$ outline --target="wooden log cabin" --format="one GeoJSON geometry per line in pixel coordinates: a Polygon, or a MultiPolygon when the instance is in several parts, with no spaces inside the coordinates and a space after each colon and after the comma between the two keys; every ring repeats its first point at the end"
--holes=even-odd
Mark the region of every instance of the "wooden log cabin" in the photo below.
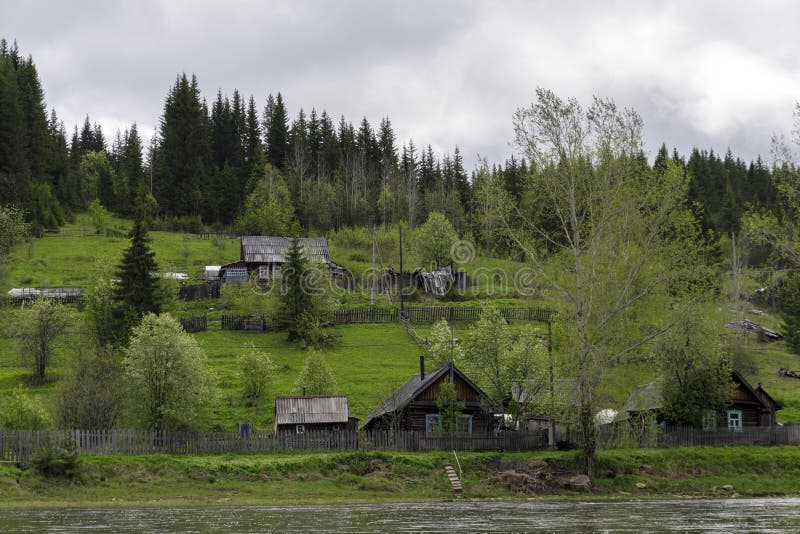
{"type": "MultiPolygon", "coordinates": [[[[754,388],[737,370],[731,372],[731,381],[734,387],[730,405],[720,413],[709,410],[703,414],[702,425],[704,430],[728,429],[733,431],[746,427],[772,426],[776,425],[776,411],[782,408],[781,404],[773,399],[760,385],[754,388]]],[[[633,393],[620,411],[616,419],[618,421],[629,420],[632,416],[648,413],[655,415],[658,421],[662,421],[661,407],[663,403],[661,395],[661,381],[657,380],[638,387],[633,393]]]]}
{"type": "Polygon", "coordinates": [[[465,403],[457,424],[458,433],[485,433],[490,430],[493,419],[492,415],[484,410],[486,395],[481,389],[452,364],[445,365],[429,373],[425,372],[424,357],[420,357],[420,373],[413,376],[396,390],[369,414],[361,428],[365,430],[403,430],[434,434],[441,431],[441,416],[437,407],[437,401],[443,383],[453,380],[458,401],[465,403]]]}

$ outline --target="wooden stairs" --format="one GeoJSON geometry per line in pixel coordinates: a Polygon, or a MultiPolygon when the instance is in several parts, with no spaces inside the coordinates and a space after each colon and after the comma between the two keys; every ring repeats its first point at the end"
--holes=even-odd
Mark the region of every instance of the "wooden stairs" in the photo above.
{"type": "Polygon", "coordinates": [[[448,478],[454,492],[459,496],[462,492],[462,483],[454,469],[451,465],[447,464],[445,467],[445,472],[448,478]]]}

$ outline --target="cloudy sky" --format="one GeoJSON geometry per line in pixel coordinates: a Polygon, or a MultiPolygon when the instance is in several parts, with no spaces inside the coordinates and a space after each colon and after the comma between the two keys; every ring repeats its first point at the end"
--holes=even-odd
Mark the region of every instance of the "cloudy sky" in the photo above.
{"type": "Polygon", "coordinates": [[[469,165],[480,155],[497,162],[511,154],[511,116],[516,108],[529,104],[538,85],[587,102],[593,94],[614,98],[619,105],[634,107],[645,119],[647,146],[652,157],[662,141],[684,153],[694,146],[730,149],[743,157],[768,156],[771,134],[791,131],[793,103],[800,98],[800,51],[797,37],[800,3],[792,1],[738,2],[595,2],[303,1],[227,1],[45,2],[0,0],[0,36],[17,40],[23,53],[32,55],[42,78],[49,107],[54,107],[69,129],[86,115],[101,123],[108,136],[135,121],[147,138],[157,123],[166,93],[178,72],[195,73],[206,97],[212,99],[218,89],[253,94],[262,109],[268,93],[282,92],[291,113],[315,107],[357,123],[364,115],[375,125],[389,115],[401,142],[412,138],[418,146],[430,143],[439,154],[460,146],[469,165]]]}

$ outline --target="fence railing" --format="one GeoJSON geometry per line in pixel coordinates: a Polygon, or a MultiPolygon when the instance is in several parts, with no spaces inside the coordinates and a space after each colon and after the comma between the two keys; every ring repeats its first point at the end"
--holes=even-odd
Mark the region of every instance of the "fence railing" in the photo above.
{"type": "Polygon", "coordinates": [[[21,431],[0,431],[0,459],[26,465],[37,451],[49,445],[73,447],[80,455],[107,454],[145,454],[158,453],[181,454],[210,454],[261,451],[341,451],[366,450],[399,451],[432,451],[439,450],[476,451],[495,450],[522,451],[546,447],[546,437],[543,433],[449,434],[432,435],[413,431],[392,431],[376,430],[364,432],[349,430],[316,430],[307,428],[304,433],[251,431],[245,435],[233,432],[187,432],[128,430],[21,431]]]}
{"type": "Polygon", "coordinates": [[[190,318],[181,317],[179,320],[184,330],[189,333],[194,333],[203,331],[207,331],[208,326],[207,317],[206,315],[195,317],[193,314],[190,318]]]}
{"type": "Polygon", "coordinates": [[[178,299],[189,301],[212,298],[220,298],[220,285],[216,283],[205,283],[199,284],[183,285],[179,287],[178,294],[178,299]]]}
{"type": "MultiPolygon", "coordinates": [[[[624,427],[606,427],[601,429],[598,436],[598,443],[603,448],[629,448],[634,447],[651,448],[656,447],[661,448],[691,446],[769,445],[800,445],[800,425],[787,425],[785,426],[768,426],[746,427],[738,429],[726,429],[704,430],[692,427],[665,427],[657,426],[636,430],[624,427]]],[[[576,433],[574,441],[579,442],[580,438],[576,433]]]]}
{"type": "MultiPolygon", "coordinates": [[[[320,318],[322,322],[335,325],[358,324],[378,324],[396,322],[403,318],[410,322],[433,322],[441,320],[446,320],[450,322],[461,321],[474,321],[480,318],[481,308],[475,307],[440,306],[430,306],[428,307],[406,307],[403,312],[396,308],[364,308],[340,309],[325,313],[320,318]]],[[[508,320],[548,322],[554,317],[555,312],[542,308],[499,308],[500,314],[508,320]]],[[[226,330],[259,330],[255,328],[245,328],[248,321],[258,317],[266,329],[277,323],[276,317],[260,315],[239,316],[223,315],[221,319],[221,329],[226,330]]]]}

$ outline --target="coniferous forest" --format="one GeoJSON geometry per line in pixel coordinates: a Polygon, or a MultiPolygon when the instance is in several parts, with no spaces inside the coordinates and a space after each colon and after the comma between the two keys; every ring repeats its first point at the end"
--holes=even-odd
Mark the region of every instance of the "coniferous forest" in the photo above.
{"type": "MultiPolygon", "coordinates": [[[[33,59],[5,40],[0,41],[0,196],[2,203],[23,209],[33,228],[56,228],[96,199],[108,210],[121,216],[131,216],[132,200],[139,193],[146,195],[157,225],[169,229],[233,228],[252,233],[322,232],[343,227],[402,222],[412,227],[424,222],[431,211],[442,212],[460,234],[470,236],[489,253],[507,255],[515,248],[504,238],[489,207],[501,201],[521,212],[547,218],[532,186],[538,171],[523,159],[512,157],[503,162],[481,162],[473,171],[465,169],[458,145],[450,153],[436,154],[424,140],[398,140],[388,116],[373,126],[365,117],[355,123],[330,111],[303,108],[292,118],[281,92],[262,99],[238,93],[202,95],[195,75],[179,74],[167,89],[156,138],[144,147],[135,122],[123,132],[104,132],[88,115],[82,125],[63,125],[54,109],[48,110],[40,77],[33,59]],[[269,208],[270,220],[252,215],[269,208]]],[[[687,155],[668,151],[666,143],[657,153],[651,170],[665,166],[668,158],[680,164],[689,179],[688,200],[703,230],[717,237],[739,231],[742,214],[748,209],[776,209],[776,196],[771,167],[760,158],[747,162],[732,153],[697,147],[687,155]]],[[[639,164],[649,168],[645,152],[639,164]]]]}

